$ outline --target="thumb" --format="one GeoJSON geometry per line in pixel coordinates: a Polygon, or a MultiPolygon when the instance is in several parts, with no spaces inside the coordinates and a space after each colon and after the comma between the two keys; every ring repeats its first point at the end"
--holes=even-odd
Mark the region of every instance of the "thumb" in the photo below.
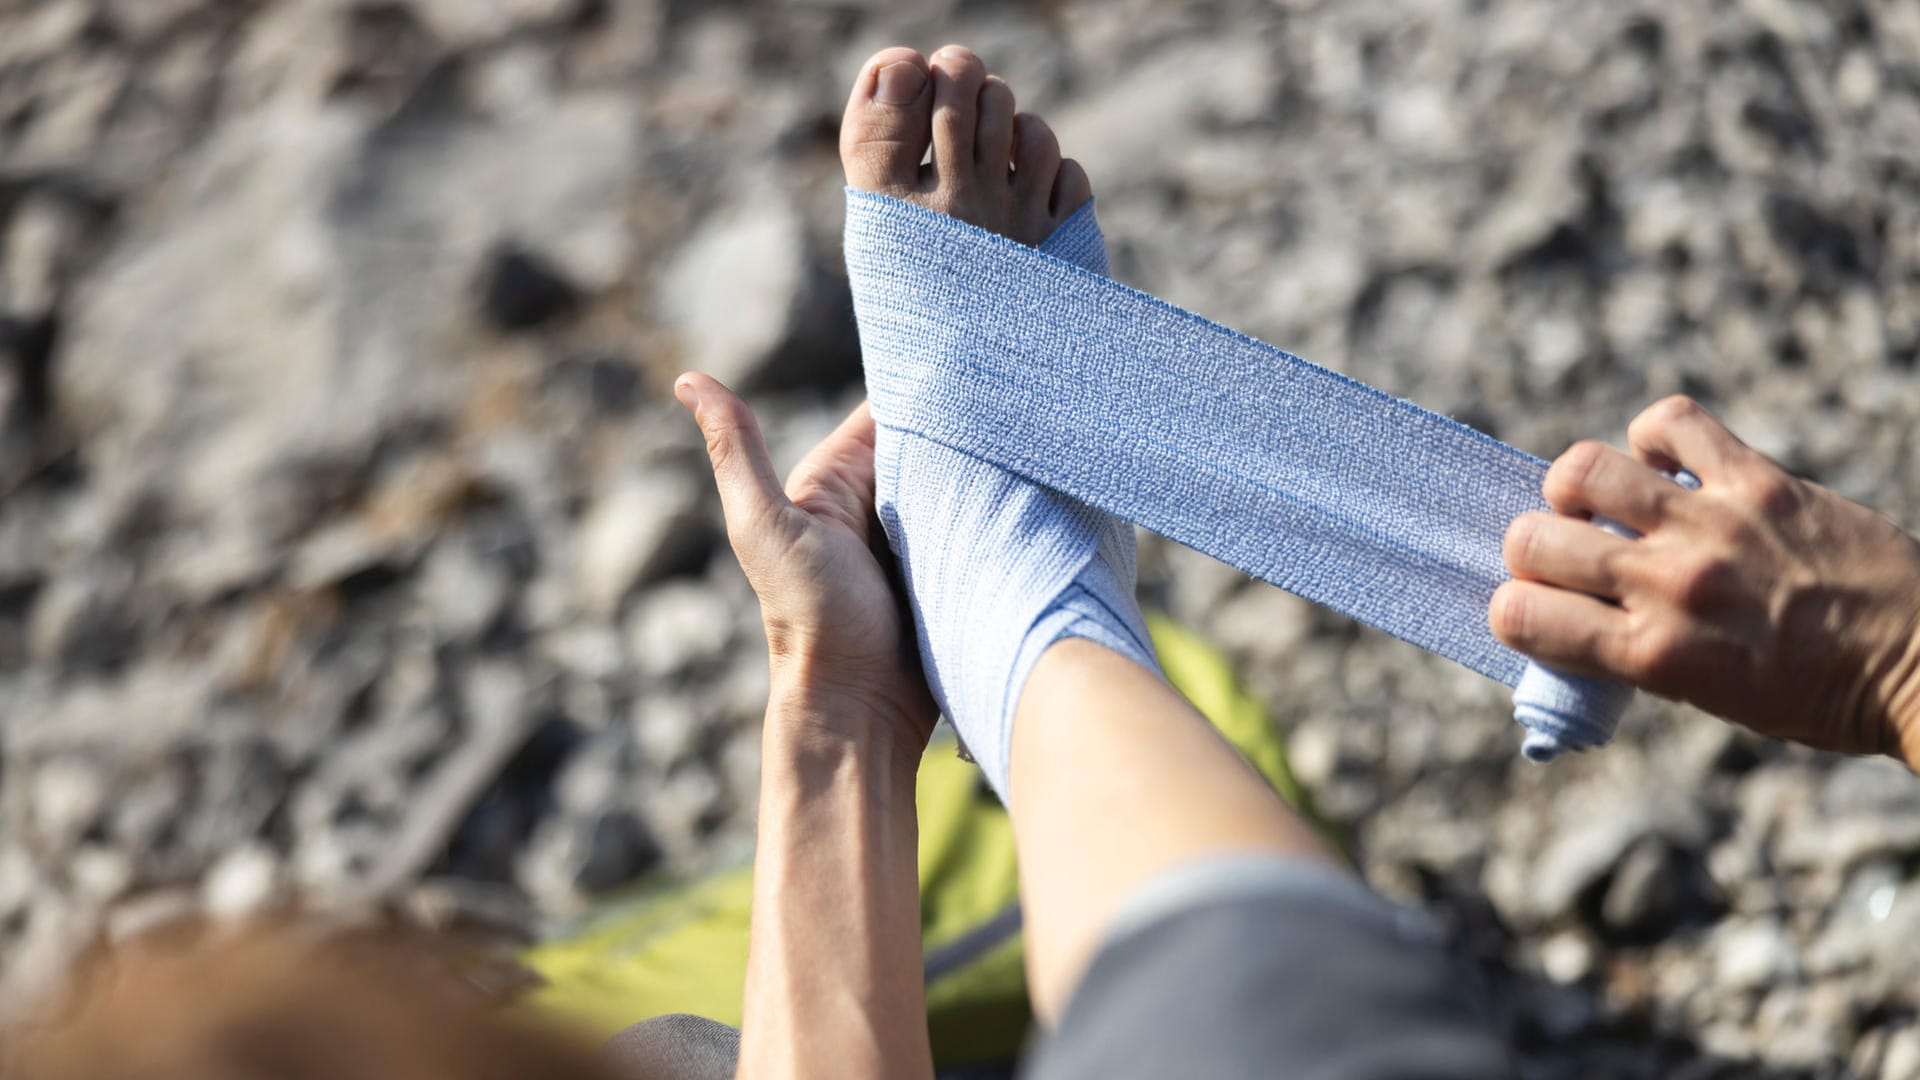
{"type": "Polygon", "coordinates": [[[750,536],[767,517],[789,503],[776,476],[760,429],[750,407],[723,385],[705,374],[687,373],[675,380],[675,396],[693,415],[702,432],[730,534],[739,537],[750,536]]]}

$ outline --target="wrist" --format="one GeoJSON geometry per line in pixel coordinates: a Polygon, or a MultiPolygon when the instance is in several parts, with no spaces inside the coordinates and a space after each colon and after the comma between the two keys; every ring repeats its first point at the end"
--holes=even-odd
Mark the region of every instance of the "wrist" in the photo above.
{"type": "Polygon", "coordinates": [[[772,673],[762,744],[762,762],[778,767],[833,768],[850,760],[872,762],[909,779],[916,774],[923,744],[915,744],[909,733],[920,726],[904,713],[872,695],[841,690],[777,665],[772,673]]]}

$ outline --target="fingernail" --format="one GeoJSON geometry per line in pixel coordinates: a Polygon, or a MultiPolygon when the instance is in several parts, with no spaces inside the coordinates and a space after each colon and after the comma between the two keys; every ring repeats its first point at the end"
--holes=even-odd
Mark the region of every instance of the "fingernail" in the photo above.
{"type": "Polygon", "coordinates": [[[698,398],[690,382],[681,379],[674,385],[674,394],[678,401],[687,409],[692,412],[697,412],[698,398]]]}
{"type": "Polygon", "coordinates": [[[927,82],[927,74],[919,65],[906,61],[897,61],[881,69],[878,74],[875,100],[886,104],[901,105],[910,104],[917,99],[927,82]]]}

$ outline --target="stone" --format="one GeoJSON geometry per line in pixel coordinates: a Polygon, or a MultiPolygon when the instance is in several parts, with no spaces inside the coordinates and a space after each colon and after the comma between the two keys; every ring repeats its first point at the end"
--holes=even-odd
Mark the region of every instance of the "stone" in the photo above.
{"type": "Polygon", "coordinates": [[[733,616],[728,604],[706,584],[694,581],[670,581],[643,592],[634,603],[627,620],[629,647],[638,671],[651,676],[681,675],[698,666],[710,665],[721,657],[733,639],[733,616]]]}
{"type": "Polygon", "coordinates": [[[706,727],[701,710],[693,700],[684,696],[662,692],[646,696],[633,706],[630,724],[635,743],[649,765],[662,769],[669,769],[694,756],[706,727]]]}
{"type": "Polygon", "coordinates": [[[0,260],[0,310],[19,320],[46,318],[55,308],[79,253],[85,224],[78,209],[67,201],[43,195],[27,197],[13,212],[9,227],[0,236],[4,236],[4,258],[0,260]]]}
{"type": "Polygon", "coordinates": [[[795,209],[777,198],[764,197],[717,211],[669,257],[660,280],[656,309],[678,343],[678,363],[682,368],[703,371],[739,392],[814,384],[835,385],[851,380],[858,372],[858,347],[845,280],[826,271],[795,209]]]}
{"type": "Polygon", "coordinates": [[[12,843],[0,844],[0,923],[5,923],[24,910],[43,886],[41,874],[26,850],[12,843]]]}
{"type": "Polygon", "coordinates": [[[124,894],[133,884],[135,872],[133,861],[127,853],[114,848],[96,844],[85,844],[70,856],[66,868],[74,893],[91,905],[104,905],[124,894]]]}
{"type": "Polygon", "coordinates": [[[246,845],[225,853],[208,871],[201,887],[201,905],[208,915],[216,919],[238,919],[258,912],[274,899],[281,886],[282,874],[281,860],[272,850],[260,845],[246,845]]]}
{"type": "Polygon", "coordinates": [[[1656,940],[1709,913],[1711,901],[1703,892],[1711,886],[1704,869],[1691,854],[1656,836],[1638,840],[1616,867],[1601,902],[1600,914],[1603,925],[1612,933],[1631,940],[1656,940]]]}
{"type": "Polygon", "coordinates": [[[633,475],[597,497],[590,505],[576,533],[573,574],[576,595],[585,612],[599,619],[614,619],[632,591],[684,565],[692,556],[704,555],[704,544],[711,534],[705,519],[698,512],[704,492],[692,478],[667,471],[633,475]]]}
{"type": "Polygon", "coordinates": [[[1589,938],[1577,931],[1569,930],[1558,933],[1541,944],[1539,955],[1541,968],[1555,983],[1572,984],[1585,978],[1594,970],[1595,950],[1589,938]]]}
{"type": "Polygon", "coordinates": [[[1920,1030],[1910,1026],[1901,1028],[1888,1038],[1877,1076],[1881,1080],[1920,1080],[1920,1030]]]}
{"type": "Polygon", "coordinates": [[[1717,985],[1727,990],[1751,990],[1764,988],[1779,980],[1794,977],[1798,970],[1797,950],[1778,920],[1772,917],[1747,920],[1727,920],[1715,933],[1716,964],[1715,969],[1717,985]]]}
{"type": "Polygon", "coordinates": [[[716,777],[705,769],[683,766],[669,774],[665,780],[647,792],[645,798],[646,816],[665,851],[672,855],[692,853],[722,807],[723,790],[716,777]]]}
{"type": "Polygon", "coordinates": [[[139,634],[136,616],[130,611],[128,594],[133,584],[128,566],[105,565],[56,579],[51,586],[40,590],[27,629],[28,647],[37,662],[54,669],[86,674],[114,674],[123,668],[136,653],[139,634]]]}
{"type": "Polygon", "coordinates": [[[197,0],[107,0],[102,6],[105,15],[119,32],[137,41],[147,41],[161,37],[172,27],[191,15],[199,6],[197,0]]]}
{"type": "Polygon", "coordinates": [[[556,23],[576,15],[587,6],[582,0],[435,0],[415,0],[412,6],[440,41],[456,48],[468,47],[509,33],[518,27],[556,23]]]}
{"type": "Polygon", "coordinates": [[[1686,847],[1698,842],[1701,825],[1695,806],[1671,801],[1612,807],[1605,815],[1580,819],[1571,800],[1562,803],[1563,823],[1533,865],[1524,906],[1535,918],[1548,919],[1574,910],[1578,903],[1592,897],[1609,882],[1620,862],[1635,845],[1648,838],[1664,838],[1686,847]]]}
{"type": "Polygon", "coordinates": [[[589,893],[603,892],[632,881],[651,867],[659,859],[659,850],[643,823],[628,809],[611,809],[593,817],[587,831],[584,855],[575,876],[576,886],[589,893]]]}
{"type": "Polygon", "coordinates": [[[463,641],[482,636],[500,620],[514,597],[514,583],[509,569],[497,558],[489,559],[461,536],[438,543],[427,558],[419,580],[420,601],[444,640],[463,641]]]}
{"type": "Polygon", "coordinates": [[[107,779],[97,767],[70,757],[56,757],[41,763],[30,772],[31,828],[40,842],[55,850],[69,849],[90,829],[107,807],[111,792],[107,779]]]}
{"type": "Polygon", "coordinates": [[[554,800],[559,809],[572,815],[583,816],[602,810],[618,801],[627,769],[621,751],[621,740],[617,738],[597,738],[586,743],[572,753],[556,778],[554,785],[554,800]]]}
{"type": "Polygon", "coordinates": [[[580,290],[540,255],[511,246],[502,246],[489,255],[483,287],[483,310],[494,326],[505,331],[522,331],[542,326],[566,315],[578,308],[583,300],[580,290]]]}

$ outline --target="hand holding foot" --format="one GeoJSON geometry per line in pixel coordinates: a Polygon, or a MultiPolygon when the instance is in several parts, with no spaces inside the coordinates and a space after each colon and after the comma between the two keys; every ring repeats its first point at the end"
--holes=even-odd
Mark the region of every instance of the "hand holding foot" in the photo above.
{"type": "Polygon", "coordinates": [[[912,646],[901,603],[874,549],[881,541],[874,524],[874,424],[864,403],[798,465],[782,490],[751,409],[722,385],[705,375],[688,374],[676,382],[676,395],[694,415],[704,435],[723,506],[730,542],[760,601],[769,645],[775,701],[790,701],[797,709],[777,712],[848,728],[842,734],[899,736],[895,749],[910,775],[936,718],[912,646]]]}
{"type": "Polygon", "coordinates": [[[1920,544],[1876,512],[1788,474],[1745,444],[1691,400],[1675,397],[1648,408],[1629,426],[1631,457],[1597,443],[1579,443],[1554,462],[1543,487],[1554,513],[1516,518],[1506,535],[1505,558],[1516,579],[1496,592],[1489,615],[1494,633],[1509,645],[1555,666],[1622,680],[1695,705],[1767,735],[1849,753],[1888,752],[1920,765],[1920,544]],[[1581,520],[1591,515],[1610,517],[1644,533],[1629,541],[1581,520]],[[1656,470],[1686,468],[1703,482],[1696,492],[1668,482],[1656,470]]]}

